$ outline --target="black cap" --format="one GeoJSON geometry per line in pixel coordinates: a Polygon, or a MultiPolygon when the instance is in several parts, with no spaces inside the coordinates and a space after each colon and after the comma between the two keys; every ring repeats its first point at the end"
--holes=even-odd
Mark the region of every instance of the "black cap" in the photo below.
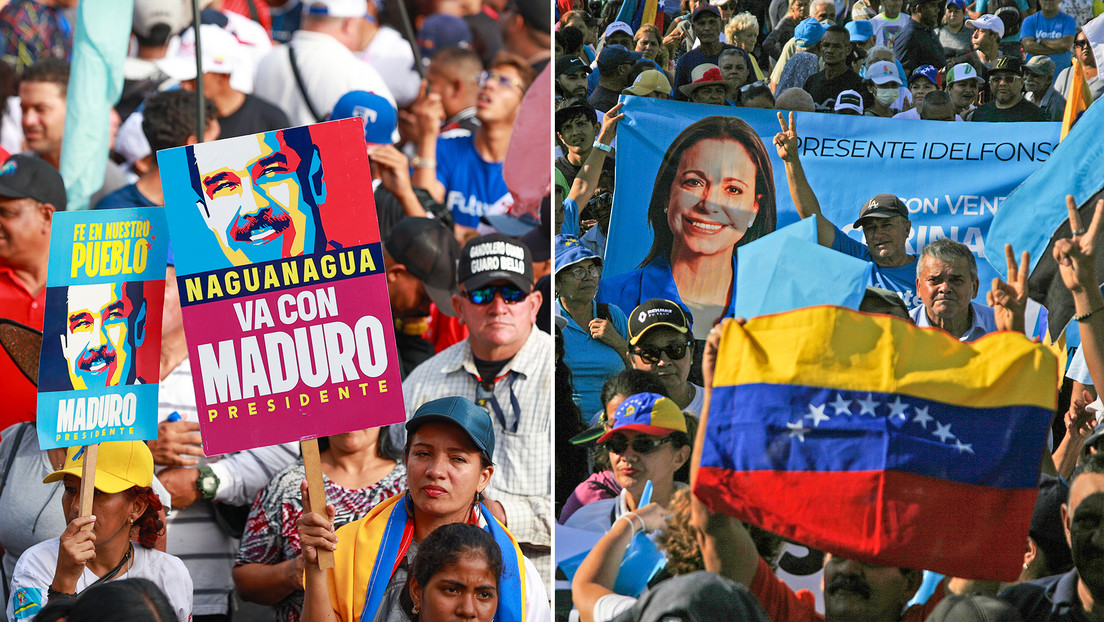
{"type": "Polygon", "coordinates": [[[449,229],[439,221],[429,218],[409,217],[401,220],[392,228],[385,242],[385,247],[389,255],[423,283],[429,296],[441,312],[451,316],[455,315],[450,298],[456,291],[456,263],[459,256],[459,244],[449,229]]]}
{"type": "Polygon", "coordinates": [[[994,63],[988,72],[990,76],[996,72],[1005,71],[1014,73],[1018,75],[1022,75],[1024,66],[1022,61],[1019,57],[1013,56],[1000,56],[994,63]]]}
{"type": "Polygon", "coordinates": [[[566,97],[561,99],[556,103],[555,110],[555,129],[558,133],[563,124],[576,115],[580,114],[587,115],[597,123],[597,116],[593,105],[585,99],[581,97],[566,97]]]}
{"type": "Polygon", "coordinates": [[[66,211],[67,203],[64,182],[59,172],[42,158],[23,154],[17,154],[8,158],[0,168],[0,197],[11,198],[31,198],[42,203],[49,203],[58,211],[66,211]]]}
{"type": "Polygon", "coordinates": [[[690,331],[690,323],[681,307],[671,301],[657,298],[646,301],[635,308],[628,319],[629,341],[630,345],[636,345],[645,332],[653,328],[662,326],[670,328],[687,335],[690,331]]]}
{"type": "Polygon", "coordinates": [[[979,594],[949,594],[934,608],[926,622],[975,622],[981,620],[996,622],[1021,622],[1023,618],[1019,614],[1018,610],[1009,603],[998,598],[979,594]]]}
{"type": "Polygon", "coordinates": [[[1030,536],[1041,550],[1049,568],[1054,573],[1065,573],[1072,567],[1072,557],[1069,545],[1065,538],[1065,533],[1061,513],[1061,506],[1068,501],[1069,486],[1059,478],[1042,473],[1039,483],[1039,491],[1033,511],[1029,531],[1030,536]]]}
{"type": "Polygon", "coordinates": [[[551,29],[551,18],[552,8],[546,0],[515,0],[511,5],[515,7],[517,12],[524,18],[529,27],[536,31],[548,33],[551,29]]]}
{"type": "Polygon", "coordinates": [[[592,70],[582,59],[577,56],[571,55],[563,56],[556,60],[555,69],[556,75],[567,75],[581,71],[584,71],[589,74],[592,70]]]}
{"type": "Polygon", "coordinates": [[[678,620],[684,622],[701,622],[721,620],[736,620],[744,622],[768,622],[770,619],[755,596],[743,585],[710,572],[699,571],[662,581],[641,595],[634,605],[615,619],[625,622],[657,622],[669,620],[678,620]]]}
{"type": "Polygon", "coordinates": [[[502,234],[494,233],[469,240],[463,249],[457,271],[457,281],[469,291],[483,287],[495,281],[506,280],[526,292],[531,290],[533,282],[533,272],[531,252],[525,244],[502,234]]]}
{"type": "Polygon", "coordinates": [[[859,217],[854,223],[853,227],[861,227],[861,221],[867,218],[890,218],[894,216],[900,216],[908,219],[909,215],[908,210],[903,201],[893,194],[886,193],[874,196],[865,203],[861,209],[859,217]]]}
{"type": "Polygon", "coordinates": [[[488,413],[466,398],[454,396],[433,400],[420,406],[405,425],[409,440],[420,426],[433,421],[445,421],[455,424],[465,431],[477,448],[486,453],[488,457],[493,459],[495,444],[494,430],[488,413]]]}

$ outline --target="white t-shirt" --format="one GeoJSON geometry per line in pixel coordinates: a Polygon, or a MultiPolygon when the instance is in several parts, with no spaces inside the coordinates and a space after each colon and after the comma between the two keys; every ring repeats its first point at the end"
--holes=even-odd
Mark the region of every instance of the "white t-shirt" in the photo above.
{"type": "MultiPolygon", "coordinates": [[[[17,562],[11,582],[11,596],[6,607],[8,620],[31,621],[47,600],[47,590],[52,583],[56,569],[60,539],[52,538],[27,549],[17,562]]],[[[150,580],[160,588],[167,598],[180,622],[189,622],[192,612],[192,580],[183,563],[177,557],[135,544],[131,568],[114,579],[143,578],[150,580]]],[[[99,579],[86,567],[77,583],[76,590],[78,594],[99,579]]]]}
{"type": "Polygon", "coordinates": [[[638,600],[634,597],[611,593],[600,597],[595,603],[593,607],[592,614],[594,622],[608,622],[623,612],[631,608],[638,600]]]}

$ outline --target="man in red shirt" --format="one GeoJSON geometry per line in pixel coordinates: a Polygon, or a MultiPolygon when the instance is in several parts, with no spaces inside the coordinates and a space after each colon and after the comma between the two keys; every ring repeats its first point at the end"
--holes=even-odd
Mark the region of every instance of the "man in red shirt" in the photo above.
{"type": "MultiPolygon", "coordinates": [[[[43,159],[22,155],[16,155],[7,159],[0,168],[0,317],[12,320],[38,330],[42,330],[51,223],[54,212],[66,210],[66,194],[63,181],[58,171],[43,159]]],[[[0,385],[4,386],[6,407],[0,410],[0,431],[15,422],[35,420],[36,387],[26,379],[6,354],[0,354],[0,385]]]]}

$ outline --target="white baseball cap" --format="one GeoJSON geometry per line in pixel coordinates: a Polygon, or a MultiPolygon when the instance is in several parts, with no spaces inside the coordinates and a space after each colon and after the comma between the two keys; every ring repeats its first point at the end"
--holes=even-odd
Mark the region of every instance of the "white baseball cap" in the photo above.
{"type": "Polygon", "coordinates": [[[304,15],[338,17],[362,17],[368,14],[368,5],[367,0],[310,0],[303,3],[302,11],[304,15]]]}
{"type": "Polygon", "coordinates": [[[985,14],[973,20],[967,20],[966,23],[971,26],[978,29],[990,30],[996,32],[999,38],[1004,38],[1005,30],[1004,22],[997,16],[993,14],[985,14]]]}
{"type": "Polygon", "coordinates": [[[895,63],[886,61],[879,61],[872,64],[867,70],[866,78],[879,85],[891,82],[903,83],[900,77],[895,63]]]}
{"type": "MultiPolygon", "coordinates": [[[[204,73],[231,74],[241,52],[239,43],[236,37],[222,27],[212,24],[202,24],[200,28],[200,43],[202,50],[202,63],[204,73]]],[[[181,35],[180,48],[175,56],[166,58],[157,62],[159,68],[172,78],[180,81],[196,79],[195,48],[195,28],[190,28],[181,35]]]]}
{"type": "Polygon", "coordinates": [[[960,63],[953,66],[947,73],[945,81],[948,85],[959,81],[971,79],[982,82],[982,78],[978,75],[975,68],[968,63],[960,63]]]}

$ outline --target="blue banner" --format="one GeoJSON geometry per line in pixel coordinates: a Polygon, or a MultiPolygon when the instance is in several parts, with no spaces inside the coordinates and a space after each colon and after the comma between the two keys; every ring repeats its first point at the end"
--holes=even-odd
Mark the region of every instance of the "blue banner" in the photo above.
{"type": "Polygon", "coordinates": [[[162,309],[164,301],[164,282],[169,239],[163,207],[55,213],[52,223],[42,350],[40,361],[37,427],[41,449],[114,441],[156,439],[162,309]]]}
{"type": "MultiPolygon", "coordinates": [[[[780,128],[776,111],[707,105],[623,96],[625,118],[618,127],[616,185],[603,278],[624,275],[648,263],[639,281],[615,281],[628,296],[637,285],[655,290],[656,283],[680,271],[669,259],[673,227],[695,232],[703,245],[737,245],[742,236],[756,238],[798,220],[786,180],[784,167],[772,143],[780,128]],[[682,211],[690,215],[676,220],[668,210],[678,210],[679,192],[696,192],[703,182],[682,169],[661,176],[661,161],[677,135],[697,124],[702,132],[697,148],[704,163],[725,160],[725,168],[741,171],[725,189],[736,208],[723,210],[725,222],[695,217],[689,207],[682,211]],[[746,137],[737,144],[724,137],[741,131],[712,118],[742,118],[759,141],[746,137]],[[652,235],[656,225],[666,228],[666,248],[652,235]],[[708,153],[710,143],[725,143],[716,153],[708,153]]],[[[906,243],[907,253],[916,255],[930,242],[945,236],[967,245],[978,258],[980,285],[977,299],[982,303],[992,278],[998,274],[987,261],[984,242],[990,223],[1008,195],[1049,158],[1058,143],[1059,123],[994,124],[888,119],[816,113],[795,113],[800,157],[809,183],[818,198],[824,216],[848,235],[862,241],[861,232],[852,226],[862,205],[877,193],[892,193],[900,197],[909,209],[912,228],[906,243]]],[[[736,288],[726,263],[691,265],[687,268],[709,283],[697,292],[701,309],[725,304],[724,297],[704,299],[723,282],[730,284],[730,297],[736,288]]],[[[995,261],[1004,263],[1003,247],[994,250],[995,261]]]]}

